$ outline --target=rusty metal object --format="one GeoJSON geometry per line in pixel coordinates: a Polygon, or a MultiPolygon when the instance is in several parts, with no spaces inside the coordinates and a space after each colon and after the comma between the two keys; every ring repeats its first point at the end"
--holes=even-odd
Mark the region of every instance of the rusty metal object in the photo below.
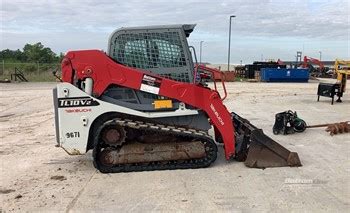
{"type": "Polygon", "coordinates": [[[124,141],[125,143],[126,133],[123,127],[118,125],[112,125],[114,126],[109,126],[105,128],[102,132],[102,140],[105,141],[106,144],[114,146],[119,146],[123,144],[124,141]]]}
{"type": "Polygon", "coordinates": [[[100,162],[106,165],[120,164],[143,163],[151,162],[183,160],[196,159],[203,158],[206,154],[205,149],[203,143],[196,141],[191,142],[162,143],[127,143],[123,145],[120,149],[105,149],[101,152],[100,157],[100,162]]]}
{"type": "Polygon", "coordinates": [[[340,134],[345,133],[349,133],[350,131],[350,126],[349,122],[341,122],[339,123],[329,124],[326,129],[325,131],[328,132],[330,132],[331,137],[332,136],[339,133],[340,134]]]}
{"type": "Polygon", "coordinates": [[[302,166],[301,162],[297,153],[291,152],[287,149],[264,134],[262,130],[258,129],[251,131],[250,145],[246,160],[245,159],[245,163],[246,167],[259,168],[278,167],[287,166],[295,167],[302,166]]]}
{"type": "Polygon", "coordinates": [[[332,136],[336,134],[349,133],[350,131],[350,126],[349,121],[344,121],[346,122],[332,123],[326,124],[312,125],[305,127],[308,128],[313,128],[324,127],[328,127],[324,130],[327,132],[330,132],[331,137],[332,136]]]}

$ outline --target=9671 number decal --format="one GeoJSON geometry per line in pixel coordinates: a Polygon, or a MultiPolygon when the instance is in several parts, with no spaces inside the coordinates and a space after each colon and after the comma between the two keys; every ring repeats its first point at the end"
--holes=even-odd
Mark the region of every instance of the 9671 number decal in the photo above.
{"type": "Polygon", "coordinates": [[[80,132],[68,132],[67,134],[66,132],[66,137],[69,138],[75,138],[80,137],[80,132]]]}

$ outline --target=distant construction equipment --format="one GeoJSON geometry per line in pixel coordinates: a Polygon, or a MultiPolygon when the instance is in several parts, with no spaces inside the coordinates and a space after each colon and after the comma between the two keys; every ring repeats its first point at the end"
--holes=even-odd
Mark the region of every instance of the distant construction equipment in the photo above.
{"type": "Polygon", "coordinates": [[[342,102],[341,98],[346,90],[346,85],[347,79],[350,74],[350,60],[344,60],[336,59],[335,62],[334,66],[335,70],[335,74],[337,75],[337,82],[333,84],[327,83],[319,83],[318,87],[318,91],[317,93],[318,97],[317,101],[319,101],[320,97],[321,96],[333,98],[331,103],[333,106],[334,100],[335,95],[339,98],[335,101],[338,102],[342,102]]]}
{"type": "Polygon", "coordinates": [[[321,61],[315,58],[310,57],[306,56],[304,56],[303,62],[301,65],[302,68],[308,68],[311,76],[318,77],[331,77],[329,73],[328,74],[329,68],[327,67],[325,67],[324,63],[321,61]],[[315,68],[314,65],[317,65],[318,67],[319,68],[315,68]]]}

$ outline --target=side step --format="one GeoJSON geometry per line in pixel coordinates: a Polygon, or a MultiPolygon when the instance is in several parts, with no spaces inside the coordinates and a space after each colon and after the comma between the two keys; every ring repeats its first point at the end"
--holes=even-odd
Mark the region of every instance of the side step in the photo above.
{"type": "Polygon", "coordinates": [[[290,151],[263,133],[262,129],[259,129],[253,125],[247,120],[232,112],[231,114],[233,122],[236,132],[237,153],[236,155],[240,161],[244,161],[247,167],[256,168],[282,167],[286,166],[295,167],[302,166],[301,162],[297,153],[290,151]]]}

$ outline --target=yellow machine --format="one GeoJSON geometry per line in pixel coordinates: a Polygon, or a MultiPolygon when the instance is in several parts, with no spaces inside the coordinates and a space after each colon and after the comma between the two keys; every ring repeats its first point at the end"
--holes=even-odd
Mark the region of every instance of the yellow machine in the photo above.
{"type": "Polygon", "coordinates": [[[320,99],[320,96],[328,97],[332,98],[331,104],[333,104],[334,100],[335,95],[339,98],[335,101],[338,102],[342,102],[341,98],[346,89],[346,85],[347,79],[350,74],[350,60],[342,60],[336,59],[335,62],[334,66],[335,70],[335,74],[337,75],[337,82],[332,84],[328,83],[319,83],[318,87],[318,91],[317,93],[318,97],[317,101],[321,100],[320,99]]]}
{"type": "Polygon", "coordinates": [[[334,69],[335,67],[335,72],[337,75],[337,83],[340,84],[340,90],[341,94],[345,92],[346,88],[346,84],[348,76],[349,74],[350,76],[350,60],[342,60],[336,59],[335,62],[334,69]]]}

